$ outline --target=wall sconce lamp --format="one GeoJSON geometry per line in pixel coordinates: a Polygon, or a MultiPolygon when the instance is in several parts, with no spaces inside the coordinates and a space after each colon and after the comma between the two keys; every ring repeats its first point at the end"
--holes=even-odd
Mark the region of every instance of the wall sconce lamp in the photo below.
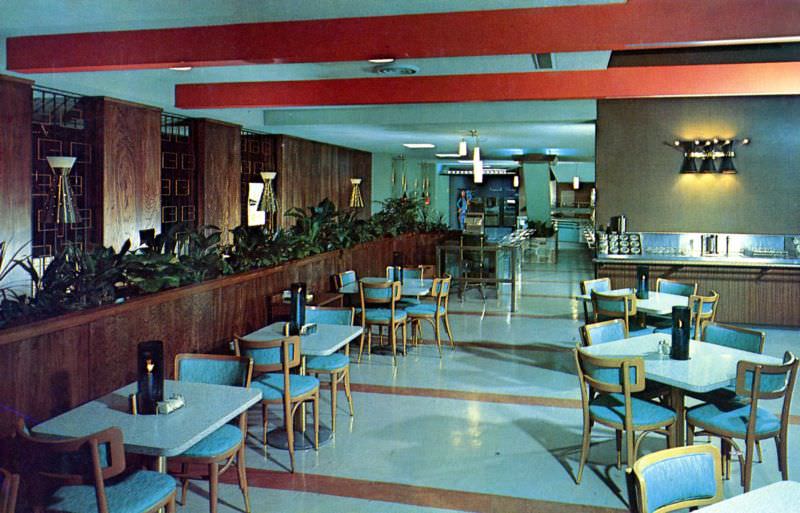
{"type": "Polygon", "coordinates": [[[260,174],[264,184],[264,188],[257,207],[257,210],[265,212],[266,216],[266,222],[267,226],[270,231],[274,230],[276,222],[276,218],[278,210],[277,199],[276,199],[273,187],[273,182],[277,174],[276,172],[261,172],[260,174]]]}
{"type": "Polygon", "coordinates": [[[70,224],[79,223],[80,219],[75,209],[72,190],[69,181],[69,174],[76,161],[76,157],[62,156],[49,156],[47,159],[49,165],[57,177],[57,193],[56,197],[57,203],[55,222],[58,224],[70,224]]]}
{"type": "Polygon", "coordinates": [[[698,139],[691,141],[676,140],[666,144],[683,153],[683,159],[680,169],[680,174],[703,173],[737,174],[734,162],[736,144],[745,145],[750,143],[750,138],[721,140],[717,138],[702,141],[698,139]],[[701,160],[699,171],[696,162],[697,158],[701,160]],[[717,158],[720,162],[719,167],[714,163],[717,158]]]}
{"type": "MultiPolygon", "coordinates": [[[[350,208],[362,208],[365,206],[363,200],[360,189],[360,185],[363,179],[360,178],[352,178],[350,179],[352,186],[350,201],[350,208]]],[[[404,180],[405,182],[405,175],[404,180]]]]}

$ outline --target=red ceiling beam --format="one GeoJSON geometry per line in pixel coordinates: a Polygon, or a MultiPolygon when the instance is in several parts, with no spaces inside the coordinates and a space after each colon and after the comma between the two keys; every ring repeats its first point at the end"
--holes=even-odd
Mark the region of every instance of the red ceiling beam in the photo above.
{"type": "Polygon", "coordinates": [[[356,61],[382,56],[401,58],[421,58],[626,49],[681,44],[769,38],[797,38],[800,34],[800,9],[796,0],[631,0],[623,4],[517,9],[257,23],[161,29],[15,37],[7,39],[7,69],[21,73],[62,72],[163,68],[179,65],[203,66],[311,62],[356,61]]]}
{"type": "Polygon", "coordinates": [[[343,79],[305,81],[180,84],[175,87],[175,106],[184,109],[361,105],[419,103],[630,98],[677,96],[774,95],[800,94],[800,62],[764,63],[614,68],[606,70],[459,75],[418,77],[343,79]]]}

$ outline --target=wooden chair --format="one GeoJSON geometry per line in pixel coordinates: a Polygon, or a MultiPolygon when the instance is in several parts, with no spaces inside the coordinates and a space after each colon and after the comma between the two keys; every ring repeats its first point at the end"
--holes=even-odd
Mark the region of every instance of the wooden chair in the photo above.
{"type": "Polygon", "coordinates": [[[0,513],[15,513],[19,483],[19,476],[8,471],[6,469],[0,468],[0,513]]]}
{"type": "Polygon", "coordinates": [[[666,513],[681,509],[701,507],[721,501],[723,497],[723,488],[721,478],[720,452],[714,447],[706,444],[694,446],[670,448],[645,455],[640,458],[626,472],[634,479],[629,479],[631,502],[631,511],[638,513],[666,513]]]}
{"type": "Polygon", "coordinates": [[[236,336],[235,341],[235,351],[237,356],[242,355],[253,358],[253,371],[258,374],[251,384],[252,388],[258,388],[262,393],[263,444],[265,449],[267,445],[268,411],[268,404],[283,404],[284,424],[286,430],[290,460],[290,471],[294,473],[294,429],[293,416],[298,407],[305,401],[311,401],[313,405],[314,427],[314,447],[318,451],[319,443],[319,381],[316,377],[291,373],[292,369],[298,368],[301,364],[301,337],[293,336],[267,341],[252,341],[236,336]]]}
{"type": "MultiPolygon", "coordinates": [[[[581,281],[580,285],[581,295],[591,295],[591,292],[595,290],[599,292],[607,292],[611,290],[611,283],[610,278],[601,278],[581,281]]],[[[590,315],[588,310],[588,306],[586,301],[583,302],[584,318],[585,323],[588,323],[595,318],[594,312],[590,315]]]]}
{"type": "Polygon", "coordinates": [[[361,337],[360,342],[358,361],[360,363],[363,350],[364,340],[366,335],[368,347],[368,354],[371,354],[371,326],[388,327],[392,350],[393,364],[396,365],[396,330],[402,326],[403,338],[403,353],[406,353],[407,325],[407,313],[397,305],[402,296],[401,282],[366,282],[361,279],[360,284],[361,312],[361,323],[364,330],[361,337]]]}
{"type": "Polygon", "coordinates": [[[351,270],[346,271],[335,274],[334,279],[337,290],[341,288],[346,285],[357,282],[357,276],[355,271],[351,270]]]}
{"type": "Polygon", "coordinates": [[[84,437],[68,439],[51,439],[31,436],[23,421],[19,418],[17,426],[17,437],[24,459],[25,476],[38,476],[33,486],[35,509],[43,507],[50,511],[111,513],[121,511],[133,513],[149,513],[165,508],[168,513],[175,513],[176,481],[169,475],[146,470],[139,470],[121,478],[126,466],[122,432],[114,427],[84,437]],[[63,484],[54,488],[45,484],[42,479],[63,484]]]}
{"type": "MultiPolygon", "coordinates": [[[[348,402],[350,416],[354,417],[354,411],[351,390],[350,391],[349,344],[344,346],[344,352],[325,356],[315,356],[307,358],[306,367],[307,373],[319,377],[320,373],[330,375],[331,398],[331,431],[335,433],[336,425],[337,393],[337,384],[343,382],[346,397],[348,402]]],[[[354,325],[354,308],[320,307],[310,308],[306,309],[305,317],[307,323],[354,325]]]]}
{"type": "Polygon", "coordinates": [[[689,297],[697,294],[697,289],[698,287],[697,283],[689,284],[663,278],[658,277],[656,281],[656,292],[665,293],[689,297]]]}
{"type": "MultiPolygon", "coordinates": [[[[405,266],[402,268],[403,272],[403,280],[423,280],[425,274],[423,266],[405,266]]],[[[412,297],[404,296],[399,302],[399,307],[404,308],[421,304],[420,297],[412,297]]],[[[386,266],[386,276],[388,281],[400,281],[400,274],[395,266],[386,266]]]]}
{"type": "MultiPolygon", "coordinates": [[[[210,513],[217,513],[219,475],[227,470],[235,463],[240,488],[244,497],[245,512],[250,513],[250,505],[245,462],[247,422],[247,411],[238,416],[238,425],[226,424],[212,433],[180,455],[170,458],[170,462],[182,464],[181,472],[173,475],[182,479],[182,489],[181,504],[185,505],[186,493],[190,475],[187,471],[188,465],[207,465],[208,469],[210,513]]],[[[175,358],[175,379],[180,381],[245,387],[250,388],[253,368],[252,358],[229,355],[195,354],[178,354],[175,358]]]]}
{"type": "Polygon", "coordinates": [[[716,291],[712,290],[710,296],[691,295],[689,299],[689,303],[691,319],[693,326],[693,338],[699,337],[703,327],[706,323],[715,321],[720,296],[716,291]]]}
{"type": "Polygon", "coordinates": [[[423,303],[419,305],[406,307],[405,310],[411,323],[412,333],[412,340],[417,344],[421,336],[421,322],[424,320],[430,322],[434,330],[436,342],[440,358],[442,354],[441,349],[441,343],[440,328],[443,320],[452,348],[455,349],[454,343],[447,315],[449,293],[452,278],[448,275],[447,277],[434,279],[431,290],[431,294],[434,299],[434,303],[423,303]]]}
{"type": "MultiPolygon", "coordinates": [[[[695,435],[704,434],[720,437],[725,443],[737,449],[741,470],[741,483],[746,493],[750,488],[754,446],[757,441],[771,438],[775,439],[778,452],[778,467],[781,472],[783,480],[788,480],[788,427],[792,395],[797,375],[798,361],[792,353],[787,352],[784,357],[784,363],[777,365],[767,365],[744,361],[739,361],[737,367],[736,394],[750,399],[741,401],[735,399],[724,403],[706,403],[691,408],[686,412],[687,434],[687,443],[691,445],[695,435]],[[763,408],[759,408],[759,400],[782,400],[781,414],[777,415],[763,408]],[[745,443],[745,451],[740,450],[734,439],[743,439],[745,443]]],[[[727,449],[723,445],[723,453],[727,449]]]]}
{"type": "MultiPolygon", "coordinates": [[[[590,447],[591,426],[596,422],[612,428],[618,433],[625,433],[627,462],[630,467],[635,462],[639,444],[644,436],[652,431],[666,434],[672,441],[674,424],[677,419],[676,413],[668,408],[632,395],[645,389],[644,361],[641,357],[615,358],[598,357],[586,353],[579,347],[575,347],[574,354],[581,390],[581,397],[583,413],[583,432],[580,462],[576,483],[580,483],[590,447]],[[636,432],[640,433],[637,439],[636,432]]],[[[621,465],[621,458],[618,452],[617,465],[621,465]]]]}
{"type": "Polygon", "coordinates": [[[625,323],[627,332],[630,333],[643,334],[647,332],[652,332],[653,329],[638,325],[636,321],[637,309],[637,300],[634,291],[623,294],[607,294],[592,290],[591,293],[591,299],[594,317],[595,322],[616,318],[622,319],[625,323]],[[630,321],[632,317],[634,322],[630,321]]]}
{"type": "Polygon", "coordinates": [[[585,325],[580,327],[579,330],[583,346],[588,346],[628,338],[627,324],[621,319],[613,319],[585,325]]]}

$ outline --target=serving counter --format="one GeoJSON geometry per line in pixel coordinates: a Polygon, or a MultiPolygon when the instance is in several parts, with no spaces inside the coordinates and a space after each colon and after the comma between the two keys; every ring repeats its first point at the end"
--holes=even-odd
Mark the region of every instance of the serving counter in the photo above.
{"type": "Polygon", "coordinates": [[[702,234],[682,233],[644,233],[640,234],[641,252],[637,254],[610,254],[599,252],[594,259],[596,277],[610,277],[615,288],[636,286],[636,266],[648,264],[652,286],[658,277],[685,282],[697,282],[699,294],[708,294],[713,289],[721,295],[716,319],[721,322],[800,326],[800,237],[788,235],[702,234]]]}

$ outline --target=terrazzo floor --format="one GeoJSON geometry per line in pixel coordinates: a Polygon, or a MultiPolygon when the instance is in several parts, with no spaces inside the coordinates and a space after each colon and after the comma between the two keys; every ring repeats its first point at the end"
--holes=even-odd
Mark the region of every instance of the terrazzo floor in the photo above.
{"type": "MultiPolygon", "coordinates": [[[[509,313],[507,299],[490,294],[485,303],[473,289],[462,300],[452,293],[449,314],[457,347],[445,347],[440,359],[429,327],[425,333],[426,343],[410,349],[394,369],[390,355],[374,354],[351,366],[355,416],[350,418],[341,391],[335,438],[317,451],[297,452],[295,474],[288,473],[288,452],[271,448],[266,453],[258,440],[261,434],[259,409],[253,409],[249,420],[253,436],[248,438],[247,466],[253,512],[329,512],[600,512],[628,510],[623,471],[615,467],[613,432],[600,426],[594,428],[589,462],[580,486],[573,483],[578,464],[582,423],[579,389],[571,350],[576,344],[583,315],[581,303],[574,299],[581,280],[593,277],[588,252],[577,247],[561,251],[558,264],[525,262],[518,313],[509,313]]],[[[800,330],[758,327],[767,331],[766,353],[781,357],[786,349],[800,354],[800,330]]],[[[753,489],[780,480],[773,443],[764,444],[764,462],[753,467],[753,489]]],[[[220,491],[219,512],[243,511],[243,502],[233,470],[224,475],[220,491]]],[[[800,399],[794,402],[789,444],[790,477],[800,478],[800,399]]],[[[186,504],[179,511],[208,512],[206,481],[192,481],[186,504]]],[[[738,465],[733,467],[731,480],[724,483],[726,497],[741,493],[738,465]]],[[[330,425],[330,391],[321,390],[321,422],[330,425]]],[[[664,437],[648,437],[642,452],[664,448],[664,437]]],[[[282,412],[270,413],[271,422],[282,422],[282,412]]]]}

